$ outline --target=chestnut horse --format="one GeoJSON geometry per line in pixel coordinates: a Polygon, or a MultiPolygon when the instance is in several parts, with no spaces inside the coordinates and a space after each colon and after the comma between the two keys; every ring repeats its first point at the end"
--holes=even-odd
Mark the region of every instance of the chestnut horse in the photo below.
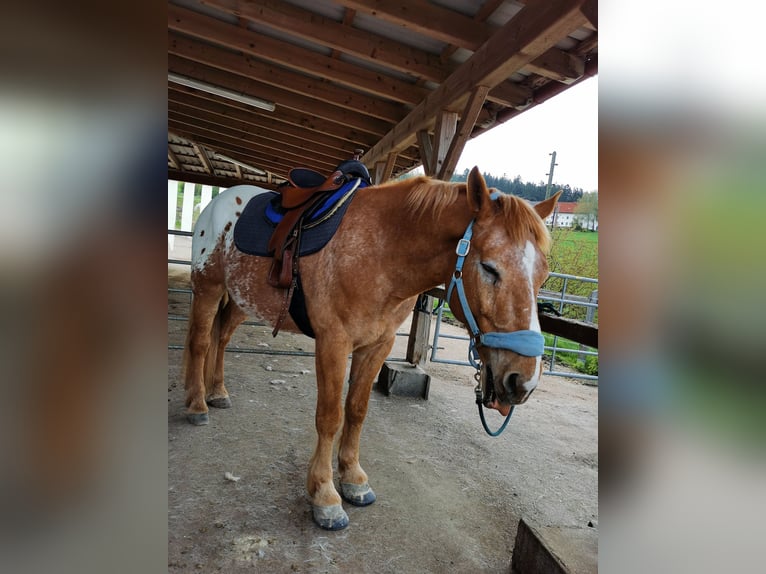
{"type": "MultiPolygon", "coordinates": [[[[479,170],[474,167],[465,183],[448,183],[421,176],[357,190],[333,239],[319,252],[300,258],[300,272],[310,323],[316,336],[315,358],[318,393],[316,411],[317,444],[308,468],[307,487],[312,503],[314,520],[324,529],[337,530],[349,524],[341,499],[360,507],[374,502],[375,495],[359,462],[360,435],[373,382],[394,343],[396,330],[412,311],[417,295],[460,276],[464,285],[451,294],[451,310],[464,324],[467,316],[458,299],[465,299],[478,330],[497,339],[506,334],[531,333],[541,338],[536,305],[537,292],[548,274],[546,255],[551,239],[542,220],[552,212],[559,195],[533,206],[521,198],[490,192],[479,170]],[[332,460],[334,439],[343,421],[338,453],[341,494],[334,487],[332,460]],[[342,394],[348,355],[352,354],[349,387],[343,410],[342,394]],[[455,272],[459,260],[463,270],[455,272]]],[[[284,291],[270,286],[266,279],[272,259],[244,254],[233,244],[233,226],[245,204],[263,189],[247,185],[233,187],[214,198],[199,217],[193,237],[191,278],[193,297],[184,359],[187,417],[194,424],[208,423],[208,405],[223,408],[232,406],[223,380],[223,352],[237,326],[248,316],[274,323],[284,301],[284,291]]],[[[483,344],[479,337],[474,340],[482,366],[482,382],[488,406],[507,414],[512,405],[523,403],[536,386],[541,372],[542,342],[538,353],[511,350],[514,345],[483,344]]],[[[281,328],[299,331],[289,315],[281,328]]]]}

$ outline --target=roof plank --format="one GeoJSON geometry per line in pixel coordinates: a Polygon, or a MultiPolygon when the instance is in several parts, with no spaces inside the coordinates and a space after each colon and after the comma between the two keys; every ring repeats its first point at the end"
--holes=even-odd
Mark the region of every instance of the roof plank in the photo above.
{"type": "Polygon", "coordinates": [[[388,154],[412,143],[418,130],[428,127],[442,110],[449,109],[460,111],[472,87],[478,85],[485,85],[491,88],[503,81],[550,48],[562,37],[582,26],[586,19],[579,9],[582,0],[551,0],[535,4],[538,10],[530,10],[528,5],[502,27],[453,74],[387,134],[364,156],[363,160],[372,164],[388,154]]]}
{"type": "Polygon", "coordinates": [[[285,107],[298,111],[311,110],[315,116],[344,125],[352,127],[374,135],[384,134],[390,129],[391,123],[370,117],[361,116],[358,109],[355,114],[351,109],[340,107],[315,98],[273,86],[242,75],[234,74],[174,55],[169,53],[168,66],[170,71],[178,74],[196,78],[204,82],[238,92],[273,101],[280,107],[285,107]]]}
{"type": "Polygon", "coordinates": [[[226,47],[296,70],[325,78],[355,90],[359,90],[400,103],[416,104],[428,93],[426,89],[326,55],[260,34],[251,30],[212,19],[194,11],[171,5],[168,8],[168,27],[172,30],[207,40],[226,47]]]}
{"type": "Polygon", "coordinates": [[[390,68],[398,72],[439,82],[449,75],[451,69],[441,62],[438,56],[410,47],[373,33],[355,28],[279,0],[257,0],[245,3],[234,0],[202,0],[202,4],[211,6],[224,11],[267,26],[298,38],[317,43],[375,64],[390,68]]]}
{"type": "Polygon", "coordinates": [[[398,0],[340,0],[340,3],[359,12],[370,14],[389,22],[399,25],[414,32],[471,50],[477,50],[492,33],[492,28],[485,23],[449,9],[431,3],[426,0],[409,0],[405,3],[398,0]]]}
{"type": "Polygon", "coordinates": [[[313,99],[357,112],[374,118],[392,123],[399,121],[406,113],[408,108],[339,87],[318,78],[314,79],[280,67],[271,65],[249,56],[239,54],[201,42],[171,34],[168,39],[168,49],[169,53],[225,71],[245,77],[257,79],[263,83],[313,99]]]}

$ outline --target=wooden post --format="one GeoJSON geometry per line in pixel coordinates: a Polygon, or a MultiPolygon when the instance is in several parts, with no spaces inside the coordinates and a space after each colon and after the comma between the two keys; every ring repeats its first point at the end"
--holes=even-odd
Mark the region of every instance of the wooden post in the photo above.
{"type": "Polygon", "coordinates": [[[414,309],[408,341],[406,360],[412,364],[420,366],[424,364],[428,355],[428,347],[430,334],[431,316],[431,311],[433,307],[433,297],[421,293],[418,298],[414,309]]]}

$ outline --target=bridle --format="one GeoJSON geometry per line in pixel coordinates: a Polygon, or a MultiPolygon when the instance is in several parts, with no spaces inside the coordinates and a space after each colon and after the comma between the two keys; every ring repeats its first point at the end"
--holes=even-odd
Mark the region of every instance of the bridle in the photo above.
{"type": "MultiPolygon", "coordinates": [[[[483,409],[484,399],[481,387],[481,372],[482,366],[478,348],[482,346],[490,348],[510,350],[520,355],[531,357],[541,356],[544,351],[544,345],[545,339],[541,333],[530,330],[522,330],[502,333],[498,332],[482,333],[471,311],[466,296],[462,276],[463,265],[470,250],[470,246],[475,219],[469,223],[463,236],[458,242],[456,250],[457,258],[456,267],[446,295],[446,302],[450,301],[453,290],[457,291],[458,299],[467,323],[470,334],[469,353],[469,362],[477,370],[474,376],[477,381],[475,393],[481,421],[485,431],[491,436],[499,436],[507,426],[514,409],[513,405],[501,427],[493,433],[489,429],[485,420],[483,409]]],[[[488,368],[489,378],[487,385],[489,390],[487,400],[491,400],[494,396],[494,385],[491,376],[491,372],[488,368]]],[[[495,201],[500,194],[496,192],[489,197],[495,201]]]]}

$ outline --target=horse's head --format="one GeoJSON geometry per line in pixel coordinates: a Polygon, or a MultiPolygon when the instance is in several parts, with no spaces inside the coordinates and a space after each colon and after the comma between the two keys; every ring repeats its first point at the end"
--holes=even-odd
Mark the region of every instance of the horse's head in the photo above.
{"type": "Polygon", "coordinates": [[[459,289],[450,289],[450,307],[456,317],[469,326],[481,361],[481,387],[485,406],[507,414],[512,405],[524,403],[538,383],[541,372],[542,339],[536,304],[538,291],[548,275],[547,253],[551,239],[543,221],[553,210],[560,193],[534,206],[519,198],[503,194],[491,195],[479,170],[475,166],[467,179],[467,202],[475,217],[468,231],[470,247],[463,246],[462,271],[455,272],[462,277],[464,296],[468,309],[460,301],[459,289]],[[469,315],[473,315],[473,327],[469,315]]]}

